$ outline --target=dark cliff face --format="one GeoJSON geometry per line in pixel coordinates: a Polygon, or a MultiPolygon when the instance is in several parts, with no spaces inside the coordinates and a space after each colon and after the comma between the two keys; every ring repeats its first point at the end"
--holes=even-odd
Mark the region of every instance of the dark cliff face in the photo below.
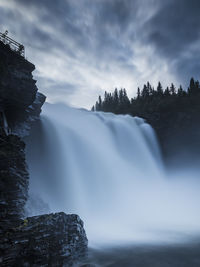
{"type": "Polygon", "coordinates": [[[33,64],[29,62],[15,52],[11,50],[9,46],[0,42],[0,266],[57,266],[72,266],[73,263],[87,254],[87,238],[83,227],[83,223],[77,215],[67,215],[63,213],[49,214],[26,218],[24,218],[24,210],[28,197],[29,176],[25,158],[25,144],[21,138],[28,135],[33,122],[39,119],[40,112],[46,97],[37,91],[36,82],[33,78],[32,71],[36,68],[33,64]]]}
{"type": "Polygon", "coordinates": [[[13,133],[16,133],[21,136],[27,135],[30,128],[31,122],[37,119],[41,111],[41,107],[45,101],[46,97],[42,94],[37,91],[36,82],[33,78],[32,72],[35,70],[35,66],[24,58],[15,52],[11,50],[9,46],[4,44],[0,41],[0,112],[4,112],[9,126],[12,130],[13,133]]]}
{"type": "Polygon", "coordinates": [[[35,99],[36,93],[37,91],[36,82],[33,78],[32,73],[35,68],[33,64],[29,62],[15,52],[10,49],[8,45],[4,45],[1,41],[0,43],[0,97],[1,101],[0,103],[3,109],[9,108],[11,106],[17,109],[17,108],[21,109],[25,109],[32,104],[35,99]]]}
{"type": "Polygon", "coordinates": [[[28,185],[29,177],[25,160],[25,156],[24,151],[25,146],[24,142],[20,140],[20,138],[14,135],[10,135],[6,136],[1,134],[0,139],[0,186],[1,190],[0,195],[0,234],[2,234],[5,229],[18,225],[19,221],[23,216],[24,212],[24,206],[26,202],[28,195],[28,185]]]}
{"type": "Polygon", "coordinates": [[[14,135],[6,135],[1,132],[0,139],[0,261],[3,266],[4,259],[3,257],[7,250],[7,253],[10,253],[11,246],[10,245],[10,240],[7,235],[17,227],[18,227],[24,214],[24,206],[27,200],[28,194],[29,175],[28,174],[25,161],[25,155],[24,151],[25,145],[23,141],[21,141],[19,137],[14,135]]]}

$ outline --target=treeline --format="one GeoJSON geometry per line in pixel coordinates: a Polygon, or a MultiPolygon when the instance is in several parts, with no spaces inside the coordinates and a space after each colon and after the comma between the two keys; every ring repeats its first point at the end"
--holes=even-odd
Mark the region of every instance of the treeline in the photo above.
{"type": "Polygon", "coordinates": [[[168,112],[169,113],[177,111],[184,111],[190,108],[196,109],[200,110],[200,86],[199,81],[195,81],[192,77],[189,86],[187,90],[183,90],[182,85],[177,89],[172,82],[170,87],[163,89],[162,85],[159,81],[157,88],[152,87],[150,83],[148,82],[144,85],[142,90],[138,88],[136,97],[129,99],[129,98],[125,89],[121,89],[119,90],[116,88],[113,93],[105,92],[104,97],[99,96],[98,100],[92,108],[93,111],[98,111],[111,112],[117,114],[129,114],[135,116],[140,116],[148,119],[149,116],[153,114],[160,114],[164,112],[168,112]]]}

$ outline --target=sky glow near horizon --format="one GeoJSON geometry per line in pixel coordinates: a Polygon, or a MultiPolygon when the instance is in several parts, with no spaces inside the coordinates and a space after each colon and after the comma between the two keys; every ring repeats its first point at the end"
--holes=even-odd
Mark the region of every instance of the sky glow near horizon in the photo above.
{"type": "Polygon", "coordinates": [[[37,85],[40,91],[46,95],[49,102],[64,102],[73,106],[89,108],[94,104],[99,94],[103,95],[105,90],[112,91],[115,87],[127,89],[129,97],[136,96],[137,86],[141,87],[148,81],[155,86],[160,79],[164,87],[173,81],[177,87],[181,83],[185,89],[191,76],[199,80],[200,58],[200,22],[199,18],[200,6],[200,1],[196,0],[169,0],[165,1],[157,0],[60,0],[56,1],[48,0],[41,1],[37,0],[0,0],[0,31],[4,32],[7,28],[10,37],[24,44],[27,58],[37,66],[33,77],[38,80],[37,85]]]}

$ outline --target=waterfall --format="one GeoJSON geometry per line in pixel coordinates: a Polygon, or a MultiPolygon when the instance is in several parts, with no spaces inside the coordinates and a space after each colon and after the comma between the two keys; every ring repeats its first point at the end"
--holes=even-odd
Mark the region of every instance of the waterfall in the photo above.
{"type": "Polygon", "coordinates": [[[155,238],[159,239],[161,234],[154,234],[152,230],[172,230],[199,229],[200,216],[198,212],[199,200],[199,181],[192,183],[185,179],[180,180],[177,176],[173,180],[166,178],[159,147],[154,131],[143,119],[126,115],[115,115],[110,113],[92,112],[82,109],[77,109],[61,104],[48,104],[44,106],[40,122],[35,127],[27,140],[27,158],[30,171],[30,196],[34,197],[28,211],[33,214],[42,213],[43,202],[48,204],[49,210],[54,212],[59,211],[78,214],[84,221],[87,234],[90,242],[126,242],[151,240],[155,238]],[[36,202],[40,204],[35,207],[36,202]]]}

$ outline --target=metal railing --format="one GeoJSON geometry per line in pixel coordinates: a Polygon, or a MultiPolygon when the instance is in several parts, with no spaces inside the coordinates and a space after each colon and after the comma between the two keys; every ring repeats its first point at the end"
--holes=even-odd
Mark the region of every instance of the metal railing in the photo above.
{"type": "Polygon", "coordinates": [[[23,45],[19,43],[7,36],[8,32],[9,31],[5,31],[5,33],[1,33],[0,31],[0,41],[10,46],[11,50],[15,51],[15,52],[23,57],[25,57],[25,49],[23,45]]]}

